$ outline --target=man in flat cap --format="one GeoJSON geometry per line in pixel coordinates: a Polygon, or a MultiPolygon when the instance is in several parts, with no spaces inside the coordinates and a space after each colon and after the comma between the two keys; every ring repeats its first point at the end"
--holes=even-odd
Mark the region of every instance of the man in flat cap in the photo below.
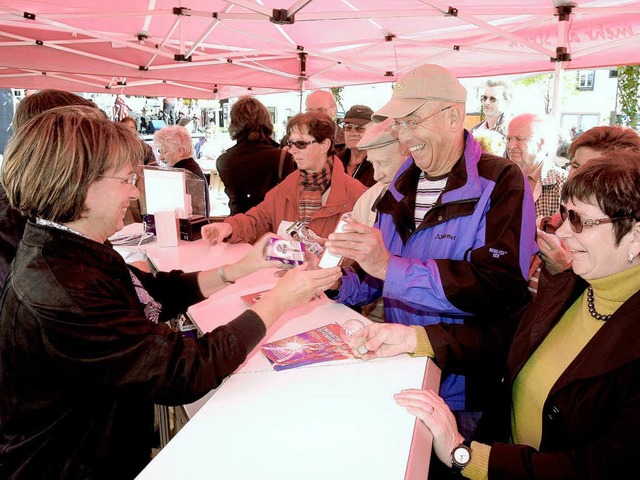
{"type": "Polygon", "coordinates": [[[371,187],[375,184],[373,166],[369,163],[365,161],[367,157],[367,151],[363,149],[358,148],[358,143],[362,138],[368,125],[371,124],[372,109],[364,105],[355,105],[350,108],[341,122],[344,133],[346,148],[339,156],[348,175],[358,180],[367,187],[371,187]]]}
{"type": "Polygon", "coordinates": [[[506,159],[482,152],[480,146],[464,128],[466,90],[448,70],[435,65],[423,65],[404,75],[396,84],[391,100],[372,116],[374,122],[391,118],[400,142],[408,146],[411,154],[396,174],[387,191],[377,204],[379,215],[375,229],[356,222],[345,227],[344,234],[330,234],[326,246],[333,252],[356,261],[358,267],[345,267],[338,290],[328,291],[329,296],[348,305],[365,305],[382,296],[385,304],[385,318],[387,322],[418,326],[418,353],[434,358],[443,371],[440,394],[456,415],[461,433],[468,437],[473,431],[484,405],[502,373],[506,322],[509,313],[523,306],[529,299],[526,280],[531,257],[537,250],[535,239],[535,212],[530,189],[519,168],[506,159]],[[470,367],[467,359],[488,345],[495,351],[470,367]]]}
{"type": "Polygon", "coordinates": [[[397,134],[392,127],[393,120],[389,118],[383,122],[369,125],[366,131],[358,143],[356,148],[367,153],[365,161],[370,164],[375,182],[357,201],[353,208],[352,215],[357,221],[369,226],[373,226],[377,217],[376,203],[385,191],[397,171],[409,155],[408,147],[398,141],[397,134]]]}

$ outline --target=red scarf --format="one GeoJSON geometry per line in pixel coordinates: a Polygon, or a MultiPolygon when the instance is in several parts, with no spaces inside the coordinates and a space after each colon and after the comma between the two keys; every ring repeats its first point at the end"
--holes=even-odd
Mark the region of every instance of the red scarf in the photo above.
{"type": "Polygon", "coordinates": [[[320,172],[310,172],[300,171],[300,184],[299,207],[299,218],[307,227],[313,215],[322,207],[322,196],[329,187],[331,183],[331,179],[334,162],[333,157],[329,157],[326,164],[320,172]]]}

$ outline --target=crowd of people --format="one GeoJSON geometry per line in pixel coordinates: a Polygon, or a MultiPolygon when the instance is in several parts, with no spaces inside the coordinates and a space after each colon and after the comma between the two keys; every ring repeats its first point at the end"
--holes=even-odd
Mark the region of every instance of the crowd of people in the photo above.
{"type": "MultiPolygon", "coordinates": [[[[427,63],[403,75],[396,84],[390,99],[376,111],[365,105],[353,105],[339,122],[334,95],[320,89],[306,96],[306,111],[290,118],[282,143],[275,142],[268,110],[254,97],[241,97],[230,110],[230,137],[237,143],[216,160],[230,202],[231,216],[201,228],[205,244],[248,242],[254,246],[240,262],[197,273],[161,272],[154,276],[124,262],[107,240],[124,226],[126,214],[138,199],[139,166],[150,163],[147,149],[127,123],[127,115],[112,123],[97,107],[72,94],[44,90],[20,102],[15,117],[16,132],[6,149],[0,184],[0,279],[3,283],[0,314],[0,478],[132,478],[148,463],[153,426],[152,403],[189,403],[216,386],[235,369],[285,310],[306,301],[321,292],[375,320],[365,330],[367,353],[353,352],[364,360],[406,354],[429,357],[443,370],[439,391],[408,389],[395,395],[396,403],[425,424],[434,436],[430,478],[625,478],[632,475],[631,455],[640,444],[635,433],[640,422],[640,348],[634,324],[640,301],[640,135],[630,128],[602,126],[585,131],[565,146],[569,171],[557,165],[547,146],[554,143],[547,119],[531,112],[511,112],[511,85],[491,79],[481,97],[484,118],[470,129],[465,129],[467,91],[448,69],[427,63]],[[326,250],[343,258],[343,266],[321,269],[315,256],[283,275],[276,286],[238,318],[196,340],[179,336],[164,322],[250,272],[277,265],[261,256],[269,236],[285,236],[297,222],[326,250]],[[344,229],[334,232],[340,218],[351,212],[344,229]]],[[[175,124],[153,135],[162,163],[184,168],[204,179],[187,129],[175,124]]]]}

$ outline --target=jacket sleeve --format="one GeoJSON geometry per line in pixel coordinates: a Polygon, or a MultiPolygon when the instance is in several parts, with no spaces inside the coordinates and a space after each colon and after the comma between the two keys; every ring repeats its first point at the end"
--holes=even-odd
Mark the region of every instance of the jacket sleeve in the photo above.
{"type": "Polygon", "coordinates": [[[185,273],[179,270],[174,270],[170,272],[159,272],[155,275],[139,270],[133,266],[128,266],[140,281],[151,297],[162,305],[162,309],[160,317],[160,321],[166,321],[177,316],[178,314],[186,312],[188,307],[205,299],[200,291],[197,280],[198,273],[185,273]]]}
{"type": "Polygon", "coordinates": [[[278,200],[278,194],[282,191],[280,184],[269,191],[262,202],[245,213],[240,213],[229,217],[224,221],[233,227],[232,236],[227,240],[232,243],[238,243],[242,242],[253,243],[264,234],[272,231],[278,226],[273,224],[275,223],[275,214],[277,210],[276,203],[278,200]]]}
{"type": "Polygon", "coordinates": [[[506,169],[497,180],[476,235],[475,245],[461,260],[443,259],[429,259],[425,262],[395,256],[391,258],[384,284],[384,297],[398,300],[422,310],[452,315],[489,315],[501,309],[512,310],[525,304],[529,298],[526,280],[531,257],[535,252],[535,211],[532,196],[518,167],[506,169]]]}
{"type": "Polygon", "coordinates": [[[38,331],[49,360],[71,375],[84,379],[88,387],[124,393],[134,391],[147,396],[156,403],[180,404],[193,402],[218,385],[242,363],[267,331],[258,314],[248,310],[235,319],[196,340],[185,338],[162,323],[157,324],[147,321],[137,299],[125,293],[120,282],[100,280],[84,287],[81,299],[65,306],[59,305],[45,309],[38,309],[33,318],[33,328],[24,330],[38,331]]]}

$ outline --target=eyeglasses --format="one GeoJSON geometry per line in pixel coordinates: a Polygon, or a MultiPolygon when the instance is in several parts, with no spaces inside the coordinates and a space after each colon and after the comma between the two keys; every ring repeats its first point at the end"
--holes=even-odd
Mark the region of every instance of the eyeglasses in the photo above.
{"type": "Polygon", "coordinates": [[[315,143],[319,143],[315,140],[307,141],[293,141],[289,140],[287,143],[288,146],[291,147],[295,146],[297,149],[302,150],[306,149],[309,145],[315,143]]]}
{"type": "Polygon", "coordinates": [[[417,128],[418,124],[422,123],[435,116],[451,108],[453,106],[448,106],[428,116],[417,121],[415,120],[399,120],[395,119],[391,125],[392,129],[397,131],[401,128],[412,131],[417,128]]]}
{"type": "Polygon", "coordinates": [[[527,141],[532,138],[532,134],[528,136],[506,136],[505,139],[506,143],[508,144],[513,141],[517,143],[521,143],[527,141]]]}
{"type": "Polygon", "coordinates": [[[591,219],[583,220],[577,212],[573,210],[567,210],[564,205],[560,205],[560,215],[564,222],[568,218],[572,230],[576,233],[581,233],[584,227],[591,228],[594,226],[607,223],[613,223],[613,222],[625,219],[633,218],[632,216],[612,217],[597,219],[591,219]]]}
{"type": "Polygon", "coordinates": [[[362,126],[354,124],[348,123],[344,123],[343,127],[345,131],[355,131],[359,133],[361,133],[365,131],[365,126],[362,126]]]}
{"type": "Polygon", "coordinates": [[[129,177],[109,176],[105,175],[101,175],[98,177],[120,180],[124,183],[131,184],[132,186],[136,186],[137,181],[139,177],[138,176],[138,175],[134,173],[129,177]]]}
{"type": "Polygon", "coordinates": [[[488,100],[491,102],[489,103],[494,103],[498,100],[496,97],[483,95],[480,98],[482,102],[486,102],[488,100]]]}

